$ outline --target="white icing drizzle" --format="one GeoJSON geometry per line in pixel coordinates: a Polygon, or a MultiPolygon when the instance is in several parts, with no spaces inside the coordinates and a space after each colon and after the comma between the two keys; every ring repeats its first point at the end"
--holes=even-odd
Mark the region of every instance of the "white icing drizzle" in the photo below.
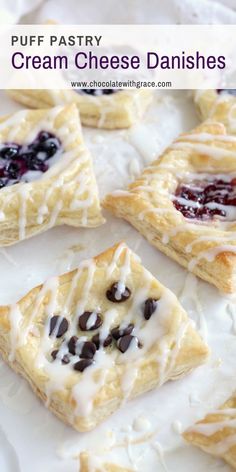
{"type": "Polygon", "coordinates": [[[185,251],[188,253],[192,252],[193,246],[200,243],[204,241],[215,242],[215,241],[218,242],[222,239],[222,243],[224,241],[229,241],[231,240],[236,241],[236,233],[234,232],[229,233],[231,234],[225,234],[222,236],[216,235],[218,236],[210,235],[212,234],[202,235],[200,236],[194,240],[186,246],[185,251]]]}
{"type": "Polygon", "coordinates": [[[181,421],[177,420],[175,420],[174,422],[173,420],[172,427],[173,431],[177,434],[181,434],[183,430],[183,427],[181,421]]]}
{"type": "Polygon", "coordinates": [[[198,423],[190,430],[207,436],[215,435],[214,434],[219,431],[220,431],[225,428],[231,428],[236,429],[236,414],[235,417],[230,419],[224,419],[217,421],[205,423],[198,423]]]}
{"type": "Polygon", "coordinates": [[[232,333],[236,335],[236,308],[235,303],[228,303],[227,308],[226,306],[227,311],[229,314],[232,320],[232,333]]]}
{"type": "Polygon", "coordinates": [[[151,429],[151,423],[149,420],[149,419],[142,415],[141,415],[136,418],[135,419],[133,423],[133,427],[134,431],[139,432],[145,432],[151,429]]]}
{"type": "Polygon", "coordinates": [[[19,195],[21,202],[19,206],[19,240],[24,240],[26,235],[25,232],[27,220],[27,200],[29,195],[29,191],[30,191],[29,187],[25,185],[20,185],[19,191],[19,195]]]}
{"type": "Polygon", "coordinates": [[[217,255],[223,252],[229,252],[236,253],[236,246],[230,245],[220,245],[215,247],[205,250],[201,252],[195,257],[191,259],[188,265],[188,270],[191,272],[201,259],[204,259],[208,261],[206,262],[213,262],[217,255]]]}
{"type": "Polygon", "coordinates": [[[236,144],[236,137],[231,135],[226,135],[213,134],[205,132],[201,132],[203,133],[193,134],[189,134],[179,138],[178,141],[182,142],[182,140],[185,141],[185,140],[192,141],[200,142],[215,141],[222,141],[236,144]]]}
{"type": "Polygon", "coordinates": [[[162,467],[165,472],[169,472],[169,468],[168,470],[164,457],[164,450],[160,443],[156,441],[155,442],[151,444],[152,448],[154,449],[158,456],[160,463],[162,467]]]}
{"type": "MultiPolygon", "coordinates": [[[[225,158],[225,157],[236,158],[236,151],[232,151],[224,148],[215,147],[202,144],[191,143],[187,141],[178,141],[171,145],[170,149],[184,149],[188,148],[191,149],[200,154],[206,155],[213,158],[217,160],[225,158]]],[[[185,138],[187,138],[188,139],[189,138],[185,136],[185,138]]]]}
{"type": "Polygon", "coordinates": [[[11,348],[9,356],[9,362],[13,362],[15,358],[15,353],[18,343],[18,338],[21,324],[22,320],[22,315],[19,306],[16,304],[11,306],[9,314],[10,328],[10,338],[11,348]]]}

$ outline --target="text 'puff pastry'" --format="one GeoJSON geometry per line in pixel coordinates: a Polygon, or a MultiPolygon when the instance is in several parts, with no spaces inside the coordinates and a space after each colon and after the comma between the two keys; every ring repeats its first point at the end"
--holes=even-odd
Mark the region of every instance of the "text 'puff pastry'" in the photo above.
{"type": "Polygon", "coordinates": [[[141,118],[145,110],[150,103],[152,98],[151,89],[128,90],[104,89],[50,90],[32,90],[21,89],[17,90],[8,90],[10,97],[22,104],[31,108],[46,108],[59,105],[64,105],[70,103],[75,103],[79,110],[82,124],[88,126],[108,129],[125,128],[132,126],[135,122],[141,118]]]}
{"type": "Polygon", "coordinates": [[[221,122],[225,125],[228,132],[234,134],[236,133],[236,90],[230,89],[226,90],[222,89],[216,90],[199,90],[194,92],[194,101],[196,105],[199,112],[201,118],[204,120],[208,119],[221,122]]]}
{"type": "Polygon", "coordinates": [[[224,125],[219,123],[205,123],[188,134],[181,135],[164,153],[158,160],[154,161],[130,187],[127,191],[117,191],[107,196],[104,203],[105,207],[111,210],[114,214],[127,220],[136,228],[155,246],[167,255],[203,279],[217,286],[221,291],[230,293],[236,291],[236,137],[227,135],[224,125]]]}
{"type": "Polygon", "coordinates": [[[186,440],[190,443],[197,446],[206,452],[215,456],[223,459],[236,470],[236,394],[234,394],[220,409],[209,414],[202,420],[198,422],[192,427],[189,428],[183,435],[186,440]]]}
{"type": "Polygon", "coordinates": [[[125,400],[141,394],[169,380],[178,378],[205,361],[208,354],[208,350],[174,295],[157,281],[140,263],[137,257],[125,244],[121,243],[90,260],[83,262],[77,270],[52,279],[33,290],[14,306],[0,308],[0,352],[8,363],[28,380],[34,390],[57,416],[80,431],[90,430],[116,410],[125,400]]]}
{"type": "Polygon", "coordinates": [[[0,118],[0,246],[10,245],[57,225],[65,224],[77,227],[95,227],[104,222],[101,214],[96,183],[90,155],[83,142],[78,111],[74,105],[68,105],[64,107],[57,107],[52,109],[31,111],[24,110],[0,118]]]}
{"type": "Polygon", "coordinates": [[[82,452],[80,455],[80,465],[79,472],[135,472],[130,469],[125,468],[120,466],[113,463],[104,463],[98,458],[91,455],[93,454],[89,454],[86,452],[82,452]]]}

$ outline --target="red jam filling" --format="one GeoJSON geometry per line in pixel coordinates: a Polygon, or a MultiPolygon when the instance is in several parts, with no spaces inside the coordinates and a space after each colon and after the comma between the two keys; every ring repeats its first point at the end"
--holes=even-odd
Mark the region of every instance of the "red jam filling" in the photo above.
{"type": "Polygon", "coordinates": [[[221,179],[194,181],[190,183],[182,183],[178,185],[173,202],[176,209],[182,213],[184,217],[190,219],[207,220],[216,217],[227,218],[227,207],[231,206],[236,206],[236,177],[230,181],[225,181],[221,179]]]}

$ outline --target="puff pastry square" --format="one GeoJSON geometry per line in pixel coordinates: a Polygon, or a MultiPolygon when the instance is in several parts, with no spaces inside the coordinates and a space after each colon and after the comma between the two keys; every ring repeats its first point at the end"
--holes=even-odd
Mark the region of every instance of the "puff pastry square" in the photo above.
{"type": "Polygon", "coordinates": [[[128,128],[141,118],[145,110],[152,100],[152,94],[150,89],[130,90],[117,90],[113,89],[95,90],[90,91],[89,89],[81,90],[29,90],[24,89],[20,90],[11,90],[7,93],[15,100],[30,108],[45,108],[71,103],[75,103],[79,110],[82,124],[87,126],[110,129],[128,128]]]}
{"type": "Polygon", "coordinates": [[[223,459],[236,470],[236,396],[235,394],[218,410],[214,411],[206,416],[203,420],[197,422],[194,426],[189,428],[183,435],[186,440],[190,443],[197,446],[206,452],[215,456],[223,459]]]}
{"type": "Polygon", "coordinates": [[[221,89],[217,90],[199,90],[194,92],[194,101],[196,105],[201,118],[204,120],[209,119],[221,122],[225,125],[228,132],[234,134],[236,133],[236,90],[230,89],[228,90],[221,89]]]}
{"type": "Polygon", "coordinates": [[[104,463],[99,459],[95,458],[91,455],[86,452],[82,452],[80,455],[80,465],[79,472],[134,472],[130,469],[128,469],[117,465],[113,463],[104,463]]]}
{"type": "Polygon", "coordinates": [[[181,135],[164,153],[161,157],[151,164],[134,183],[130,185],[128,191],[117,191],[105,198],[104,206],[110,210],[117,216],[122,217],[128,221],[137,229],[155,246],[167,255],[203,279],[213,284],[223,292],[233,293],[236,289],[236,146],[236,137],[227,135],[224,124],[212,122],[206,122],[189,133],[181,135]]]}
{"type": "Polygon", "coordinates": [[[98,196],[98,192],[90,155],[83,142],[78,111],[74,104],[63,107],[58,107],[48,110],[23,110],[0,118],[0,246],[7,246],[30,237],[54,226],[65,224],[77,227],[94,227],[103,223],[98,196]]]}
{"type": "Polygon", "coordinates": [[[126,400],[141,394],[171,379],[179,378],[206,360],[209,350],[195,330],[192,323],[174,295],[157,281],[141,264],[138,258],[125,244],[121,243],[90,260],[82,262],[78,270],[50,279],[45,284],[35,288],[13,307],[8,306],[0,308],[0,352],[10,366],[24,376],[38,395],[57,416],[80,431],[90,430],[111,414],[126,400]]]}

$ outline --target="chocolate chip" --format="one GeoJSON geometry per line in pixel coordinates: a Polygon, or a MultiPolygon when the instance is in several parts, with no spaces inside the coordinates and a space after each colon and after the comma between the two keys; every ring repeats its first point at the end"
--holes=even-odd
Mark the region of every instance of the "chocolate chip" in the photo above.
{"type": "Polygon", "coordinates": [[[111,331],[112,337],[116,340],[117,340],[122,337],[126,335],[127,335],[131,334],[134,328],[134,324],[130,323],[127,327],[124,328],[120,328],[120,326],[118,326],[112,329],[111,331]]]}
{"type": "Polygon", "coordinates": [[[129,288],[128,287],[124,287],[120,282],[115,282],[117,283],[112,284],[109,290],[107,290],[106,295],[109,301],[116,303],[120,303],[125,301],[130,298],[131,294],[131,292],[129,288]]]}
{"type": "Polygon", "coordinates": [[[90,341],[85,341],[83,345],[81,350],[80,357],[86,359],[93,359],[94,356],[96,351],[96,347],[95,343],[94,343],[90,341]]]}
{"type": "Polygon", "coordinates": [[[144,318],[147,320],[149,320],[154,312],[155,312],[157,305],[157,299],[149,298],[144,302],[144,311],[143,309],[144,318]]]}
{"type": "Polygon", "coordinates": [[[78,337],[76,336],[72,336],[69,341],[68,343],[68,347],[69,351],[72,355],[75,355],[76,353],[76,346],[78,339],[78,337]]]}
{"type": "Polygon", "coordinates": [[[98,328],[102,325],[102,320],[99,314],[98,313],[86,311],[79,317],[78,326],[79,324],[79,329],[83,331],[89,331],[94,330],[98,328]]]}
{"type": "Polygon", "coordinates": [[[59,351],[60,350],[55,350],[51,352],[51,355],[54,360],[55,360],[59,351]]]}
{"type": "Polygon", "coordinates": [[[70,361],[70,357],[68,355],[64,355],[62,359],[61,360],[62,363],[64,364],[68,364],[70,361]]]}
{"type": "Polygon", "coordinates": [[[49,336],[50,336],[55,333],[54,332],[54,331],[57,326],[57,329],[56,338],[60,338],[61,337],[67,332],[69,325],[69,324],[66,318],[55,315],[51,318],[50,323],[49,336]]]}
{"type": "Polygon", "coordinates": [[[140,342],[138,341],[137,337],[136,337],[132,335],[126,335],[122,337],[117,341],[117,346],[119,350],[123,353],[125,353],[128,349],[133,339],[135,339],[139,348],[143,347],[142,346],[140,342]]]}
{"type": "Polygon", "coordinates": [[[82,372],[88,367],[93,364],[93,360],[89,359],[83,359],[74,364],[73,368],[77,371],[82,372]]]}
{"type": "MultiPolygon", "coordinates": [[[[97,334],[92,337],[92,341],[96,346],[97,349],[99,349],[100,345],[100,337],[99,333],[97,334]]],[[[107,334],[109,335],[104,339],[106,340],[103,340],[103,347],[107,347],[108,346],[112,343],[112,338],[111,334],[107,334]]]]}
{"type": "MultiPolygon", "coordinates": [[[[68,355],[66,353],[61,360],[62,364],[68,364],[70,361],[70,359],[68,355]]],[[[52,351],[51,355],[54,360],[57,358],[57,353],[58,355],[59,350],[56,350],[52,351]]]]}

